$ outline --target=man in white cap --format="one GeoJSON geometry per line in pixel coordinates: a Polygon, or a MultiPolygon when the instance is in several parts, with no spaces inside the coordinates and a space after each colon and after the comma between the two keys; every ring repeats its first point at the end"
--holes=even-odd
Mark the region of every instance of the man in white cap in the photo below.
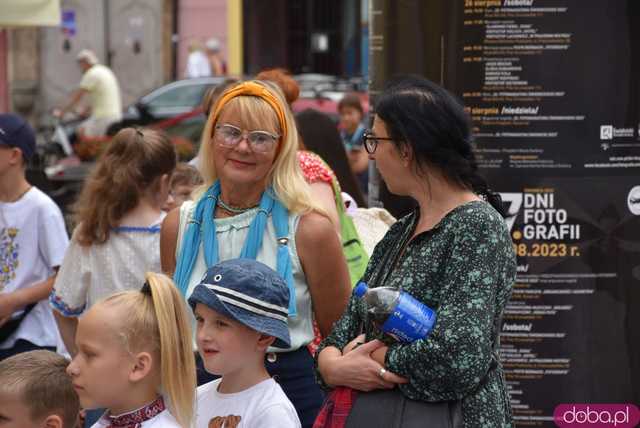
{"type": "Polygon", "coordinates": [[[81,134],[88,137],[105,135],[108,127],[112,124],[121,120],[122,116],[122,105],[119,85],[116,76],[109,68],[99,63],[97,57],[93,51],[86,49],[79,52],[76,58],[83,74],[79,87],[74,91],[68,104],[62,108],[54,110],[54,115],[61,118],[66,112],[72,110],[83,98],[87,92],[90,96],[91,113],[88,119],[79,126],[81,134]]]}

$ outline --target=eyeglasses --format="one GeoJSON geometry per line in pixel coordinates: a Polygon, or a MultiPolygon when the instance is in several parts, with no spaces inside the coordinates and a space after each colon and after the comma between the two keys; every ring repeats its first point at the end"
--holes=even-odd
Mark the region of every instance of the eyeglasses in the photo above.
{"type": "Polygon", "coordinates": [[[236,147],[245,138],[253,151],[263,153],[270,151],[280,136],[266,131],[254,130],[255,131],[244,132],[238,127],[228,124],[216,125],[214,136],[221,146],[231,148],[236,147]]]}
{"type": "Polygon", "coordinates": [[[371,131],[365,131],[363,135],[363,141],[365,149],[369,154],[374,154],[379,143],[379,141],[393,141],[393,139],[391,138],[376,137],[371,131]]]}

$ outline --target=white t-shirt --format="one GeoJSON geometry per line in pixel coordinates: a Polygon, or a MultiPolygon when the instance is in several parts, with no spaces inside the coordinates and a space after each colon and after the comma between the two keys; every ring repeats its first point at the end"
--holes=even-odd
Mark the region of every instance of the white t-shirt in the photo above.
{"type": "MultiPolygon", "coordinates": [[[[0,293],[7,293],[31,286],[48,278],[54,274],[54,267],[60,266],[69,241],[61,211],[50,198],[36,187],[32,187],[27,193],[16,202],[8,203],[0,203],[0,293]]],[[[22,339],[39,346],[57,347],[59,340],[59,335],[53,315],[45,298],[35,306],[12,335],[0,344],[0,349],[12,348],[17,340],[22,339]]],[[[22,310],[12,316],[20,316],[22,310]]]]}
{"type": "Polygon", "coordinates": [[[196,428],[220,427],[257,428],[297,428],[301,425],[295,409],[279,385],[272,379],[265,380],[241,392],[228,394],[219,393],[217,389],[222,379],[218,379],[197,388],[196,428]]]}
{"type": "Polygon", "coordinates": [[[207,57],[202,51],[196,50],[189,54],[187,60],[187,64],[185,72],[185,77],[188,78],[207,77],[211,76],[211,71],[209,62],[207,57]]]}
{"type": "MultiPolygon", "coordinates": [[[[182,428],[172,414],[166,409],[152,418],[145,421],[141,423],[141,428],[182,428]]],[[[109,420],[106,418],[101,418],[90,428],[103,428],[109,426],[109,420]]]]}
{"type": "Polygon", "coordinates": [[[160,237],[160,225],[164,217],[164,213],[150,227],[120,227],[112,230],[106,242],[102,244],[83,246],[77,242],[75,232],[56,278],[53,291],[49,300],[54,309],[68,317],[79,316],[99,300],[119,291],[138,290],[143,286],[146,272],[161,272],[159,243],[160,237]]]}
{"type": "Polygon", "coordinates": [[[91,116],[98,118],[110,118],[120,120],[122,113],[122,106],[120,90],[117,80],[113,72],[107,67],[101,64],[95,64],[83,74],[79,87],[89,92],[92,110],[91,116]]]}

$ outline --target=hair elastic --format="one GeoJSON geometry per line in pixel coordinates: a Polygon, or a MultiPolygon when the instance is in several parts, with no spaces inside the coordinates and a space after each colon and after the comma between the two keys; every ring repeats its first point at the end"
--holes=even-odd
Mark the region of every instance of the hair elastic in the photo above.
{"type": "Polygon", "coordinates": [[[145,281],[145,282],[140,290],[141,293],[150,296],[152,296],[152,293],[150,285],[148,281],[145,281]]]}

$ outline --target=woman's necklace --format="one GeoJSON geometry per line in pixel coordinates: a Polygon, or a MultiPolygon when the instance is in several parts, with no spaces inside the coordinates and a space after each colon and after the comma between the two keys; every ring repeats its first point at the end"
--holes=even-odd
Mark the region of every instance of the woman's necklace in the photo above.
{"type": "Polygon", "coordinates": [[[222,199],[223,198],[218,197],[217,200],[217,205],[224,210],[230,213],[235,214],[241,214],[255,208],[259,206],[259,204],[254,205],[246,208],[234,207],[225,203],[222,199]]]}

